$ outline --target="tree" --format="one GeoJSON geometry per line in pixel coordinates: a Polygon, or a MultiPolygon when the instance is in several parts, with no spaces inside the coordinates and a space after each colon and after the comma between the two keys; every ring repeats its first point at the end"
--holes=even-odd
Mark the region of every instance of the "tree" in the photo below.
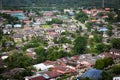
{"type": "Polygon", "coordinates": [[[49,25],[54,24],[62,24],[63,22],[63,21],[57,18],[53,19],[51,20],[53,21],[47,21],[48,26],[49,25]]]}
{"type": "Polygon", "coordinates": [[[85,53],[87,42],[86,38],[84,37],[77,37],[74,42],[75,42],[74,45],[74,49],[73,47],[75,54],[81,54],[85,53]]]}
{"type": "Polygon", "coordinates": [[[103,69],[104,68],[104,64],[103,60],[99,59],[101,60],[97,60],[95,64],[95,68],[99,69],[103,69]]]}
{"type": "Polygon", "coordinates": [[[101,43],[102,41],[102,36],[100,35],[94,35],[93,41],[97,43],[101,43]]]}
{"type": "Polygon", "coordinates": [[[120,39],[118,38],[113,38],[110,42],[112,46],[112,48],[120,49],[120,39]]]}
{"type": "Polygon", "coordinates": [[[33,59],[24,54],[20,53],[14,53],[8,57],[5,61],[8,67],[11,68],[19,67],[19,68],[23,67],[21,68],[25,68],[33,64],[33,59]]]}
{"type": "Polygon", "coordinates": [[[112,58],[110,57],[111,58],[106,58],[97,60],[94,67],[98,69],[104,69],[105,67],[109,67],[108,66],[113,64],[114,62],[112,58]]]}
{"type": "Polygon", "coordinates": [[[113,80],[113,78],[112,73],[105,71],[103,71],[101,75],[101,78],[98,80],[113,80]]]}
{"type": "Polygon", "coordinates": [[[120,64],[118,65],[117,65],[113,67],[112,68],[112,73],[117,74],[115,75],[119,75],[120,73],[120,64]]]}
{"type": "Polygon", "coordinates": [[[101,17],[104,16],[103,12],[99,12],[98,15],[99,16],[101,17]]]}
{"type": "Polygon", "coordinates": [[[83,23],[87,20],[88,20],[88,18],[87,14],[86,14],[83,12],[78,12],[80,13],[76,14],[75,19],[78,20],[83,23]]]}
{"type": "Polygon", "coordinates": [[[35,51],[37,55],[37,63],[40,63],[46,60],[47,54],[45,49],[41,46],[39,46],[35,51]]]}
{"type": "Polygon", "coordinates": [[[88,31],[90,32],[92,28],[92,24],[94,24],[92,22],[88,22],[86,25],[88,31]]]}
{"type": "Polygon", "coordinates": [[[109,51],[110,50],[110,46],[108,45],[106,45],[102,43],[98,43],[97,45],[96,43],[96,48],[95,48],[98,54],[99,53],[106,51],[109,51]]]}

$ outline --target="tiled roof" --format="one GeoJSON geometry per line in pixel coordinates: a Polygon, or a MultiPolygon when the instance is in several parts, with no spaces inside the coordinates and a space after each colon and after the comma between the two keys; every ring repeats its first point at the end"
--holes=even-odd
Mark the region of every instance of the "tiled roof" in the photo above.
{"type": "Polygon", "coordinates": [[[59,72],[55,71],[50,71],[45,73],[51,78],[55,78],[60,76],[61,74],[59,72]]]}
{"type": "Polygon", "coordinates": [[[42,76],[38,76],[30,79],[28,80],[47,80],[42,76]]]}
{"type": "Polygon", "coordinates": [[[119,49],[115,49],[113,48],[109,50],[111,51],[110,52],[120,53],[120,50],[119,49]]]}

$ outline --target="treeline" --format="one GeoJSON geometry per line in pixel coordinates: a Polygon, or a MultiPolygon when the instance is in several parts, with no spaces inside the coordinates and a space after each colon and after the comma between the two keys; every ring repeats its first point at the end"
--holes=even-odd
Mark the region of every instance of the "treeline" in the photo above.
{"type": "MultiPolygon", "coordinates": [[[[61,8],[69,7],[73,7],[74,8],[82,6],[87,6],[85,7],[89,6],[93,6],[100,7],[102,6],[102,0],[3,0],[3,7],[6,8],[13,8],[26,7],[30,7],[31,5],[35,6],[44,7],[63,7],[61,8]]],[[[105,7],[110,7],[119,8],[120,7],[119,3],[120,5],[120,1],[118,0],[114,0],[108,1],[110,0],[105,0],[105,7]]]]}

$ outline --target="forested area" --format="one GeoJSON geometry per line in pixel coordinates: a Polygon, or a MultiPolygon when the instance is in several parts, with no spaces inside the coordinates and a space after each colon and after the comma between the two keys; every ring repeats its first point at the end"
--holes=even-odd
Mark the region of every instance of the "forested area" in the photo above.
{"type": "MultiPolygon", "coordinates": [[[[4,0],[2,1],[3,3],[3,7],[6,8],[11,8],[26,7],[30,7],[32,5],[36,7],[56,7],[61,8],[70,7],[74,8],[82,6],[84,6],[89,7],[87,6],[91,7],[90,6],[102,7],[102,0],[4,0]]],[[[105,0],[105,7],[110,7],[119,8],[120,7],[119,3],[120,5],[120,1],[118,0],[112,0],[108,1],[110,0],[105,0]]]]}

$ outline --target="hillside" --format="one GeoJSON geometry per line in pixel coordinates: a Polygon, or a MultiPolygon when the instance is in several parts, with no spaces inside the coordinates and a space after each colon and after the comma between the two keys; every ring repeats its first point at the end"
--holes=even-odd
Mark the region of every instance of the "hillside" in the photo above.
{"type": "MultiPolygon", "coordinates": [[[[28,6],[29,7],[34,4],[35,6],[40,7],[71,7],[86,6],[94,6],[101,7],[102,5],[102,0],[3,0],[3,7],[6,8],[11,8],[24,7],[28,6]]],[[[105,7],[109,7],[120,8],[120,4],[119,6],[120,3],[120,0],[105,0],[105,7]]]]}

